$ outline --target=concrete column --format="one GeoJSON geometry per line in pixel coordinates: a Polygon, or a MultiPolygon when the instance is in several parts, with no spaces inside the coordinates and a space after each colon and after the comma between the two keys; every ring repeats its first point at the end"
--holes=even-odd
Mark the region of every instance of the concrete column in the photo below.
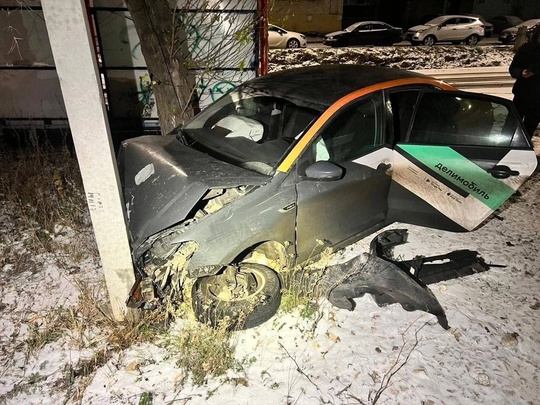
{"type": "Polygon", "coordinates": [[[84,0],[41,0],[49,37],[58,74],[84,186],[114,316],[118,320],[136,316],[134,312],[128,310],[124,303],[135,280],[130,254],[118,174],[98,69],[89,26],[84,0]]]}

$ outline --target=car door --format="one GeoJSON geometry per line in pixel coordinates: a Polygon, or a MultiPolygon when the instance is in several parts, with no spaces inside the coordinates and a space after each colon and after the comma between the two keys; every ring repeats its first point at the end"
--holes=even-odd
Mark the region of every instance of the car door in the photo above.
{"type": "Polygon", "coordinates": [[[297,252],[301,262],[318,253],[326,246],[344,246],[355,240],[357,236],[375,226],[384,222],[387,210],[387,197],[390,184],[390,176],[386,175],[392,155],[392,149],[385,147],[386,131],[383,96],[379,93],[360,100],[345,108],[330,121],[306,150],[297,163],[297,252]],[[310,166],[328,161],[335,168],[341,168],[341,177],[329,180],[311,178],[307,175],[310,166]]]}
{"type": "Polygon", "coordinates": [[[452,17],[448,19],[442,23],[437,34],[438,41],[450,41],[459,39],[463,39],[462,35],[460,32],[459,18],[452,17]]]}
{"type": "Polygon", "coordinates": [[[350,35],[349,45],[362,45],[370,43],[370,37],[371,33],[370,32],[371,24],[367,23],[363,23],[358,26],[350,35]]]}
{"type": "Polygon", "coordinates": [[[370,40],[369,44],[374,44],[372,45],[381,44],[385,44],[392,41],[392,33],[389,29],[389,27],[379,23],[372,23],[370,31],[370,40]]]}
{"type": "MultiPolygon", "coordinates": [[[[388,220],[404,222],[451,231],[469,231],[475,228],[505,202],[534,171],[537,164],[536,155],[524,133],[514,106],[509,100],[475,93],[423,90],[418,92],[412,115],[403,126],[404,139],[395,146],[391,186],[388,199],[388,220]]],[[[399,114],[400,106],[391,105],[395,115],[399,114]]]]}
{"type": "Polygon", "coordinates": [[[285,37],[282,30],[275,26],[269,25],[268,28],[268,44],[270,48],[280,48],[285,47],[283,43],[285,39],[285,37]]]}
{"type": "MultiPolygon", "coordinates": [[[[480,23],[477,19],[471,18],[459,17],[459,23],[457,26],[457,31],[460,39],[464,39],[468,37],[473,34],[479,34],[479,29],[480,23]]],[[[483,34],[484,36],[485,29],[483,34]]]]}

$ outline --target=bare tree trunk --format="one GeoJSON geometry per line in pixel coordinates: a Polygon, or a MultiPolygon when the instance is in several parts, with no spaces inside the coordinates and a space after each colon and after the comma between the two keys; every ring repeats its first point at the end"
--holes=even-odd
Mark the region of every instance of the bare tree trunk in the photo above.
{"type": "Polygon", "coordinates": [[[187,69],[185,61],[189,59],[187,36],[184,28],[177,23],[177,19],[167,0],[125,0],[140,39],[141,48],[152,81],[161,129],[164,134],[168,133],[177,126],[193,116],[192,100],[195,100],[195,75],[187,69]]]}

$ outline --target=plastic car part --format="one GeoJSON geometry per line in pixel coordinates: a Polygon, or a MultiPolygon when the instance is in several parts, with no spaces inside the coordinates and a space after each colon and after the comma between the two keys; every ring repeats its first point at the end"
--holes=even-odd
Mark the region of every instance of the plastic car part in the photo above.
{"type": "Polygon", "coordinates": [[[392,250],[395,245],[406,243],[408,234],[406,229],[391,229],[383,232],[377,235],[371,242],[371,253],[385,260],[393,263],[404,271],[409,273],[426,285],[439,282],[470,275],[489,270],[490,266],[497,266],[502,267],[499,265],[487,265],[477,251],[465,250],[457,250],[445,254],[427,257],[419,255],[410,260],[402,261],[393,260],[392,255],[392,250]]]}
{"type": "Polygon", "coordinates": [[[199,278],[193,286],[192,297],[193,308],[196,316],[200,322],[207,323],[214,327],[225,326],[230,330],[237,330],[250,328],[261,324],[271,318],[278,309],[281,299],[281,287],[278,275],[271,269],[263,265],[252,263],[242,263],[238,266],[227,266],[223,272],[217,275],[199,278]]]}
{"type": "Polygon", "coordinates": [[[393,263],[371,254],[365,253],[343,264],[335,265],[327,268],[327,298],[334,305],[342,309],[354,310],[355,306],[353,298],[360,297],[367,293],[371,294],[379,306],[395,303],[399,303],[407,311],[419,310],[428,312],[436,316],[439,323],[445,330],[449,328],[447,319],[444,310],[429,288],[421,283],[413,276],[400,268],[393,263]]]}

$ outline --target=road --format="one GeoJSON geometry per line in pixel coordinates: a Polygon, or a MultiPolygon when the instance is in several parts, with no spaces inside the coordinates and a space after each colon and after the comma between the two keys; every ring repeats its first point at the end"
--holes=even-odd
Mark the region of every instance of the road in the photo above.
{"type": "MultiPolygon", "coordinates": [[[[308,38],[308,48],[328,48],[330,47],[322,44],[322,38],[308,38]]],[[[498,39],[496,35],[489,38],[482,39],[479,43],[480,46],[491,45],[502,45],[498,39]]],[[[393,45],[395,46],[410,46],[411,44],[407,41],[402,41],[400,42],[393,45]]],[[[437,45],[450,45],[450,43],[441,42],[437,45]]]]}

